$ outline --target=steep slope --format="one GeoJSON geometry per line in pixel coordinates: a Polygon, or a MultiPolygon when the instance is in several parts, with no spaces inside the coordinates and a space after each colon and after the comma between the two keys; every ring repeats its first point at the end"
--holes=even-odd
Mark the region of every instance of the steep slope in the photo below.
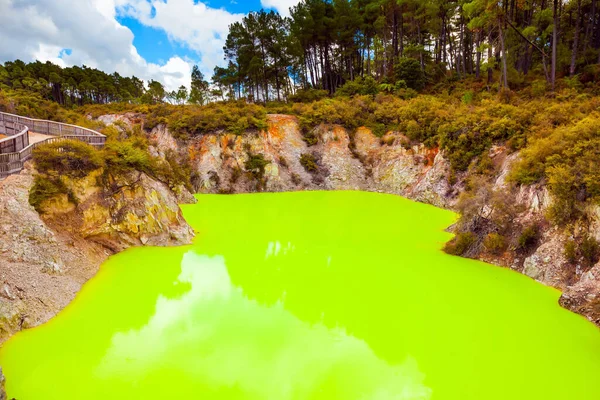
{"type": "Polygon", "coordinates": [[[109,256],[128,247],[146,244],[163,245],[178,245],[190,243],[193,236],[192,230],[182,217],[175,195],[163,184],[144,175],[120,178],[110,193],[98,187],[90,177],[70,183],[79,199],[79,205],[71,204],[64,195],[51,199],[44,204],[44,214],[40,215],[29,203],[29,192],[34,180],[30,167],[24,171],[0,182],[0,285],[0,343],[19,330],[38,325],[48,320],[69,303],[78,292],[83,284],[94,275],[102,262],[109,256]]]}
{"type": "MultiPolygon", "coordinates": [[[[391,131],[380,139],[364,126],[353,133],[337,125],[321,125],[311,132],[310,141],[302,132],[296,117],[285,115],[269,115],[267,129],[238,135],[223,132],[198,136],[185,140],[174,138],[165,125],[156,126],[149,134],[155,153],[159,154],[169,149],[189,158],[195,175],[194,180],[197,191],[201,193],[243,193],[259,191],[332,190],[364,190],[395,194],[441,207],[455,209],[460,195],[465,189],[473,172],[455,174],[443,153],[412,143],[401,133],[391,131]]],[[[512,153],[505,147],[493,146],[488,155],[493,171],[489,191],[504,194],[503,200],[515,209],[510,221],[510,231],[506,248],[500,253],[489,251],[484,244],[485,235],[491,231],[482,230],[466,255],[515,270],[565,292],[560,304],[600,324],[600,280],[597,266],[591,269],[570,263],[565,257],[563,248],[571,233],[546,223],[545,216],[553,200],[544,184],[524,185],[514,189],[506,180],[512,166],[519,158],[519,153],[512,153]],[[538,230],[535,239],[525,248],[519,244],[524,231],[534,224],[538,230]]],[[[143,119],[143,115],[130,114],[126,116],[105,116],[101,118],[107,122],[118,120],[131,126],[143,119]]],[[[590,231],[600,238],[600,224],[592,224],[590,231]]],[[[485,203],[481,205],[483,213],[492,206],[485,203]]]]}

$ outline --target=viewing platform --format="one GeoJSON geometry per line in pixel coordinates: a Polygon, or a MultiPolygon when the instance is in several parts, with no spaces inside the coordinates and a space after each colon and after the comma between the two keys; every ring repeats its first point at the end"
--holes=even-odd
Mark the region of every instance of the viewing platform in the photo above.
{"type": "Polygon", "coordinates": [[[20,172],[23,168],[25,162],[31,158],[33,149],[44,143],[50,143],[65,140],[78,140],[99,148],[103,147],[106,141],[106,136],[96,131],[90,129],[63,123],[45,120],[33,119],[12,114],[0,112],[0,180],[11,174],[20,172]]]}

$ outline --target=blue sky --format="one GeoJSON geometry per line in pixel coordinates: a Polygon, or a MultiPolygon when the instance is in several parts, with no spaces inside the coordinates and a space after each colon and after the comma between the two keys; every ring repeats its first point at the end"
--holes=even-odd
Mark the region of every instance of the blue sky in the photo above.
{"type": "Polygon", "coordinates": [[[209,79],[215,66],[224,64],[223,48],[229,25],[242,19],[246,13],[264,8],[272,8],[284,14],[301,0],[59,0],[0,1],[0,13],[6,23],[0,24],[0,63],[20,59],[27,62],[38,60],[43,62],[50,61],[62,66],[85,65],[111,73],[116,71],[125,76],[134,75],[147,81],[151,79],[161,81],[170,91],[182,85],[189,86],[192,67],[197,64],[209,79]]]}
{"type": "Polygon", "coordinates": [[[233,13],[247,13],[251,11],[256,11],[262,8],[260,0],[233,0],[235,1],[227,0],[212,0],[208,1],[203,2],[213,8],[223,8],[233,13]]]}
{"type": "MultiPolygon", "coordinates": [[[[145,26],[136,19],[129,17],[117,17],[117,19],[122,25],[127,27],[133,32],[134,36],[133,44],[137,49],[139,54],[149,62],[162,64],[175,55],[192,60],[197,58],[196,52],[191,49],[184,43],[171,41],[164,30],[145,26]]],[[[212,8],[223,9],[233,14],[246,14],[252,11],[257,11],[263,8],[260,0],[211,0],[202,2],[212,8]]],[[[196,0],[196,4],[200,2],[196,0]]]]}

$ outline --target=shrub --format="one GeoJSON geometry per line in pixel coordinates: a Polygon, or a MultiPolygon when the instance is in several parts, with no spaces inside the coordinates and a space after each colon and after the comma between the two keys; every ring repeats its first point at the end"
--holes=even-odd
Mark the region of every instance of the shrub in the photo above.
{"type": "MultiPolygon", "coordinates": [[[[554,201],[548,217],[555,224],[564,224],[579,216],[579,205],[584,201],[596,201],[600,199],[600,165],[597,161],[597,155],[600,151],[600,135],[597,128],[600,121],[600,115],[592,112],[573,125],[559,127],[533,140],[521,154],[521,161],[514,166],[510,179],[521,184],[530,184],[546,178],[554,201]]],[[[548,115],[562,113],[561,111],[551,110],[548,115]]],[[[574,113],[574,109],[566,112],[574,113]]]]}
{"type": "Polygon", "coordinates": [[[301,178],[298,174],[294,173],[292,173],[291,176],[292,183],[295,185],[300,185],[302,183],[302,179],[301,178]]]}
{"type": "Polygon", "coordinates": [[[264,155],[260,154],[256,154],[248,153],[249,158],[245,163],[245,169],[253,175],[255,179],[260,179],[264,176],[266,164],[267,166],[270,162],[264,159],[264,155]]]}
{"type": "Polygon", "coordinates": [[[400,58],[395,67],[396,79],[404,81],[407,86],[412,89],[417,90],[421,90],[425,85],[425,76],[421,68],[421,64],[418,60],[411,58],[404,57],[400,58]]]}
{"type": "Polygon", "coordinates": [[[316,145],[319,141],[319,137],[318,136],[314,130],[303,134],[303,140],[307,145],[309,147],[316,145]]]}
{"type": "Polygon", "coordinates": [[[44,202],[59,195],[66,194],[71,202],[76,203],[76,199],[74,195],[58,177],[52,177],[37,175],[34,178],[34,182],[29,194],[29,203],[40,213],[42,213],[42,206],[44,202]]]}
{"type": "Polygon", "coordinates": [[[242,171],[239,167],[235,166],[232,171],[230,179],[230,183],[233,184],[235,184],[239,179],[242,175],[242,171]]]}
{"type": "Polygon", "coordinates": [[[63,140],[53,143],[43,144],[33,150],[33,159],[37,168],[41,173],[63,175],[75,178],[82,178],[91,172],[104,166],[104,162],[99,151],[97,151],[94,147],[82,142],[73,140],[63,140]]]}
{"type": "Polygon", "coordinates": [[[472,91],[468,91],[462,96],[461,100],[463,104],[469,105],[473,103],[474,97],[474,92],[472,91]]]}
{"type": "Polygon", "coordinates": [[[160,124],[166,124],[171,132],[177,137],[182,138],[224,130],[240,135],[250,130],[263,129],[267,128],[266,115],[266,110],[264,106],[240,101],[234,101],[223,103],[213,103],[203,106],[190,106],[183,107],[165,104],[148,106],[145,125],[145,129],[151,129],[160,124]]]}
{"type": "Polygon", "coordinates": [[[483,243],[486,250],[493,254],[499,255],[506,250],[507,244],[505,237],[497,233],[491,233],[486,236],[483,243]]]}
{"type": "Polygon", "coordinates": [[[533,96],[538,97],[542,97],[546,94],[548,85],[546,81],[544,80],[537,80],[532,83],[531,88],[531,92],[533,96]]]}
{"type": "Polygon", "coordinates": [[[445,245],[444,250],[447,253],[453,255],[464,255],[471,247],[476,241],[476,238],[474,234],[470,232],[461,232],[456,235],[456,237],[445,245]]]}
{"type": "Polygon", "coordinates": [[[151,175],[155,175],[156,161],[151,159],[151,157],[146,150],[135,146],[129,141],[123,142],[112,142],[107,144],[103,151],[108,173],[115,174],[124,173],[136,170],[151,175]]]}
{"type": "Polygon", "coordinates": [[[288,100],[295,103],[308,103],[316,101],[321,100],[329,96],[329,92],[325,90],[315,89],[302,89],[297,91],[294,95],[290,96],[288,100]]]}
{"type": "Polygon", "coordinates": [[[169,182],[172,187],[180,184],[186,187],[190,193],[194,191],[191,179],[193,173],[189,158],[190,157],[184,157],[178,156],[172,149],[168,149],[165,154],[165,160],[168,165],[168,177],[169,182]]]}
{"type": "Polygon", "coordinates": [[[583,259],[588,266],[591,266],[595,264],[599,261],[600,253],[600,244],[594,237],[586,236],[581,243],[580,247],[580,251],[583,259]]]}
{"type": "Polygon", "coordinates": [[[534,224],[529,226],[524,229],[519,237],[518,242],[519,248],[525,251],[529,250],[537,243],[539,234],[539,227],[534,224]]]}
{"type": "Polygon", "coordinates": [[[318,162],[318,161],[315,155],[310,153],[305,153],[303,154],[302,154],[300,159],[300,163],[308,173],[317,173],[319,169],[318,162]]]}
{"type": "Polygon", "coordinates": [[[568,262],[574,264],[577,260],[577,246],[575,241],[573,240],[568,240],[565,244],[564,251],[564,255],[568,262]]]}
{"type": "Polygon", "coordinates": [[[346,82],[342,87],[338,88],[335,94],[337,96],[344,96],[351,97],[357,95],[376,95],[379,91],[380,88],[375,79],[371,76],[363,77],[359,77],[355,80],[346,82]]]}

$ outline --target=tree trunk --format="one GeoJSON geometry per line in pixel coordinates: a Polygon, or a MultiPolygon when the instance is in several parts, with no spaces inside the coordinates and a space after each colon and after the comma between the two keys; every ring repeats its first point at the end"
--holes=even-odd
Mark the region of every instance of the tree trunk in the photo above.
{"type": "Polygon", "coordinates": [[[577,0],[577,15],[575,25],[573,45],[571,60],[570,69],[570,75],[571,77],[575,75],[579,40],[581,25],[581,0],[577,0]]]}
{"type": "Polygon", "coordinates": [[[552,56],[551,79],[551,83],[552,91],[555,92],[556,81],[557,59],[557,52],[558,30],[559,19],[558,16],[558,0],[553,0],[553,24],[552,47],[552,56]]]}
{"type": "Polygon", "coordinates": [[[592,40],[594,30],[594,26],[596,17],[596,0],[592,0],[590,13],[587,19],[583,48],[584,52],[587,50],[589,45],[592,40]]]}
{"type": "Polygon", "coordinates": [[[499,38],[501,47],[502,57],[502,79],[503,87],[508,90],[507,61],[507,52],[505,46],[504,34],[502,26],[503,24],[500,20],[498,25],[499,29],[499,38]]]}
{"type": "Polygon", "coordinates": [[[477,35],[476,44],[477,48],[476,51],[476,66],[475,70],[476,78],[478,79],[480,78],[481,66],[481,61],[482,55],[480,50],[481,40],[481,31],[477,31],[477,35]]]}

